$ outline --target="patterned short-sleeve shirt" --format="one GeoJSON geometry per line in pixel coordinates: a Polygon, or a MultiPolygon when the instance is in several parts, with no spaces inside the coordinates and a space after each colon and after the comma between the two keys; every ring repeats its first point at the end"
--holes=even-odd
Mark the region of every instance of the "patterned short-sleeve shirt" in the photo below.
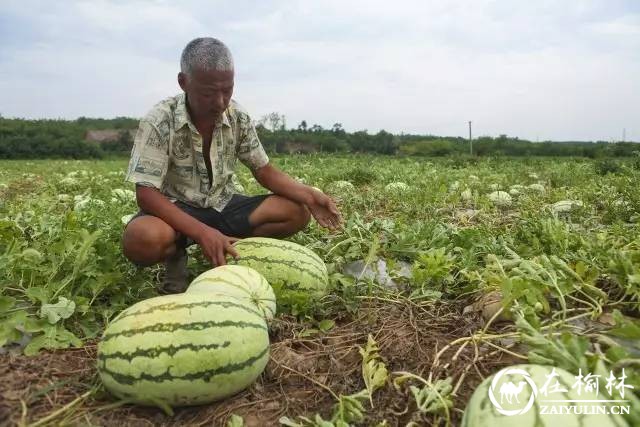
{"type": "Polygon", "coordinates": [[[212,178],[210,182],[203,154],[203,139],[190,119],[186,106],[186,97],[184,93],[159,102],[141,121],[135,138],[129,165],[125,180],[138,184],[155,187],[173,201],[178,200],[197,207],[212,208],[221,211],[229,201],[235,191],[235,168],[238,159],[252,170],[256,170],[268,164],[269,159],[258,137],[249,115],[239,104],[232,100],[229,106],[217,121],[213,134],[210,151],[210,161],[212,169],[212,178]]]}

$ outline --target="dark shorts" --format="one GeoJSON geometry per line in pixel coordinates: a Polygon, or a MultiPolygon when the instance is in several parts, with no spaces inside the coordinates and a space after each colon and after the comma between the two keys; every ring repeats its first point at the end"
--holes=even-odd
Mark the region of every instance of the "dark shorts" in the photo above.
{"type": "MultiPolygon", "coordinates": [[[[253,231],[252,227],[249,222],[249,216],[270,194],[254,196],[247,196],[239,194],[234,194],[232,198],[221,212],[219,212],[212,208],[198,208],[179,201],[174,202],[175,205],[188,214],[203,223],[216,229],[227,236],[242,238],[251,236],[253,231]]],[[[183,235],[180,239],[187,247],[195,242],[183,235]]],[[[151,215],[141,210],[133,217],[130,221],[138,217],[146,215],[151,215]]]]}

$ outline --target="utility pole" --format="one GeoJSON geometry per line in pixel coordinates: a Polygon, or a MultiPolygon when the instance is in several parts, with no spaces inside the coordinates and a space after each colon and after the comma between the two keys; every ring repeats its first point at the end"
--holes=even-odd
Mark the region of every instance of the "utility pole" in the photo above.
{"type": "Polygon", "coordinates": [[[472,144],[472,121],[468,121],[469,129],[469,137],[470,151],[470,155],[473,155],[472,144]]]}
{"type": "Polygon", "coordinates": [[[623,128],[622,141],[623,142],[627,141],[626,140],[626,128],[623,128]]]}

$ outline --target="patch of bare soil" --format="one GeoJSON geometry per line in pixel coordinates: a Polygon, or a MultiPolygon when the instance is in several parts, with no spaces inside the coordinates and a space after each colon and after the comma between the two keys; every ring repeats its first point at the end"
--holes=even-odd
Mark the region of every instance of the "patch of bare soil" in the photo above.
{"type": "Polygon", "coordinates": [[[271,356],[269,364],[257,382],[248,389],[221,402],[197,407],[177,408],[173,417],[156,408],[120,404],[101,388],[95,367],[96,344],[91,343],[82,348],[42,353],[33,357],[19,356],[7,354],[0,356],[0,420],[6,420],[7,425],[39,423],[38,425],[181,426],[224,425],[232,414],[243,416],[246,426],[279,426],[278,419],[283,416],[312,415],[319,412],[325,419],[330,418],[336,395],[356,393],[364,388],[359,347],[365,348],[369,333],[378,342],[381,355],[391,374],[387,385],[374,393],[373,408],[366,402],[367,418],[363,425],[373,425],[386,419],[389,426],[404,425],[411,421],[421,425],[444,425],[443,416],[420,413],[406,384],[398,390],[392,384],[395,371],[407,371],[433,381],[451,376],[455,385],[459,381],[451,414],[454,426],[459,424],[464,406],[474,389],[484,377],[513,362],[503,353],[479,344],[458,345],[454,340],[472,335],[482,327],[479,315],[461,315],[463,306],[428,303],[418,304],[404,300],[369,299],[355,316],[338,322],[329,332],[307,337],[299,336],[306,326],[292,318],[280,317],[271,326],[271,356]]]}

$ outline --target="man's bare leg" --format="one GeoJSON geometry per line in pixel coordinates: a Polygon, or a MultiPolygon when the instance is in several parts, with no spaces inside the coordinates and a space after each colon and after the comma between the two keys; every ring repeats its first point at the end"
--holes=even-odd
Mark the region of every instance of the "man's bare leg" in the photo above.
{"type": "MultiPolygon", "coordinates": [[[[150,266],[161,262],[165,262],[165,275],[161,290],[168,293],[177,293],[186,290],[188,277],[186,249],[178,246],[176,241],[178,234],[173,228],[157,217],[148,215],[136,218],[128,224],[123,235],[122,243],[124,255],[135,264],[141,266],[150,266]]],[[[272,195],[264,200],[250,215],[249,221],[253,228],[253,236],[271,237],[280,238],[292,235],[305,228],[310,219],[310,213],[306,207],[280,196],[272,195]]]]}
{"type": "MultiPolygon", "coordinates": [[[[142,266],[149,266],[163,261],[175,253],[177,248],[176,239],[178,235],[173,228],[157,217],[147,215],[136,218],[128,224],[125,230],[122,241],[124,255],[135,264],[142,266]]],[[[281,238],[295,234],[306,227],[310,219],[310,213],[306,207],[281,196],[273,195],[264,200],[249,216],[249,221],[254,229],[253,236],[281,238]]]]}
{"type": "Polygon", "coordinates": [[[142,266],[149,266],[163,261],[172,255],[176,253],[176,242],[177,234],[173,228],[157,217],[146,215],[134,219],[127,226],[124,232],[122,240],[123,252],[128,259],[137,265],[142,266]]]}
{"type": "Polygon", "coordinates": [[[177,233],[167,224],[159,218],[151,216],[143,216],[135,219],[128,224],[123,236],[123,251],[126,257],[136,264],[142,266],[148,266],[161,262],[165,263],[165,271],[161,286],[160,293],[180,293],[186,290],[188,279],[187,258],[186,249],[176,244],[177,233]]]}
{"type": "Polygon", "coordinates": [[[264,200],[249,216],[249,221],[253,228],[253,236],[281,238],[290,236],[300,231],[306,227],[310,220],[310,213],[306,206],[297,203],[281,196],[273,195],[264,200]]]}

